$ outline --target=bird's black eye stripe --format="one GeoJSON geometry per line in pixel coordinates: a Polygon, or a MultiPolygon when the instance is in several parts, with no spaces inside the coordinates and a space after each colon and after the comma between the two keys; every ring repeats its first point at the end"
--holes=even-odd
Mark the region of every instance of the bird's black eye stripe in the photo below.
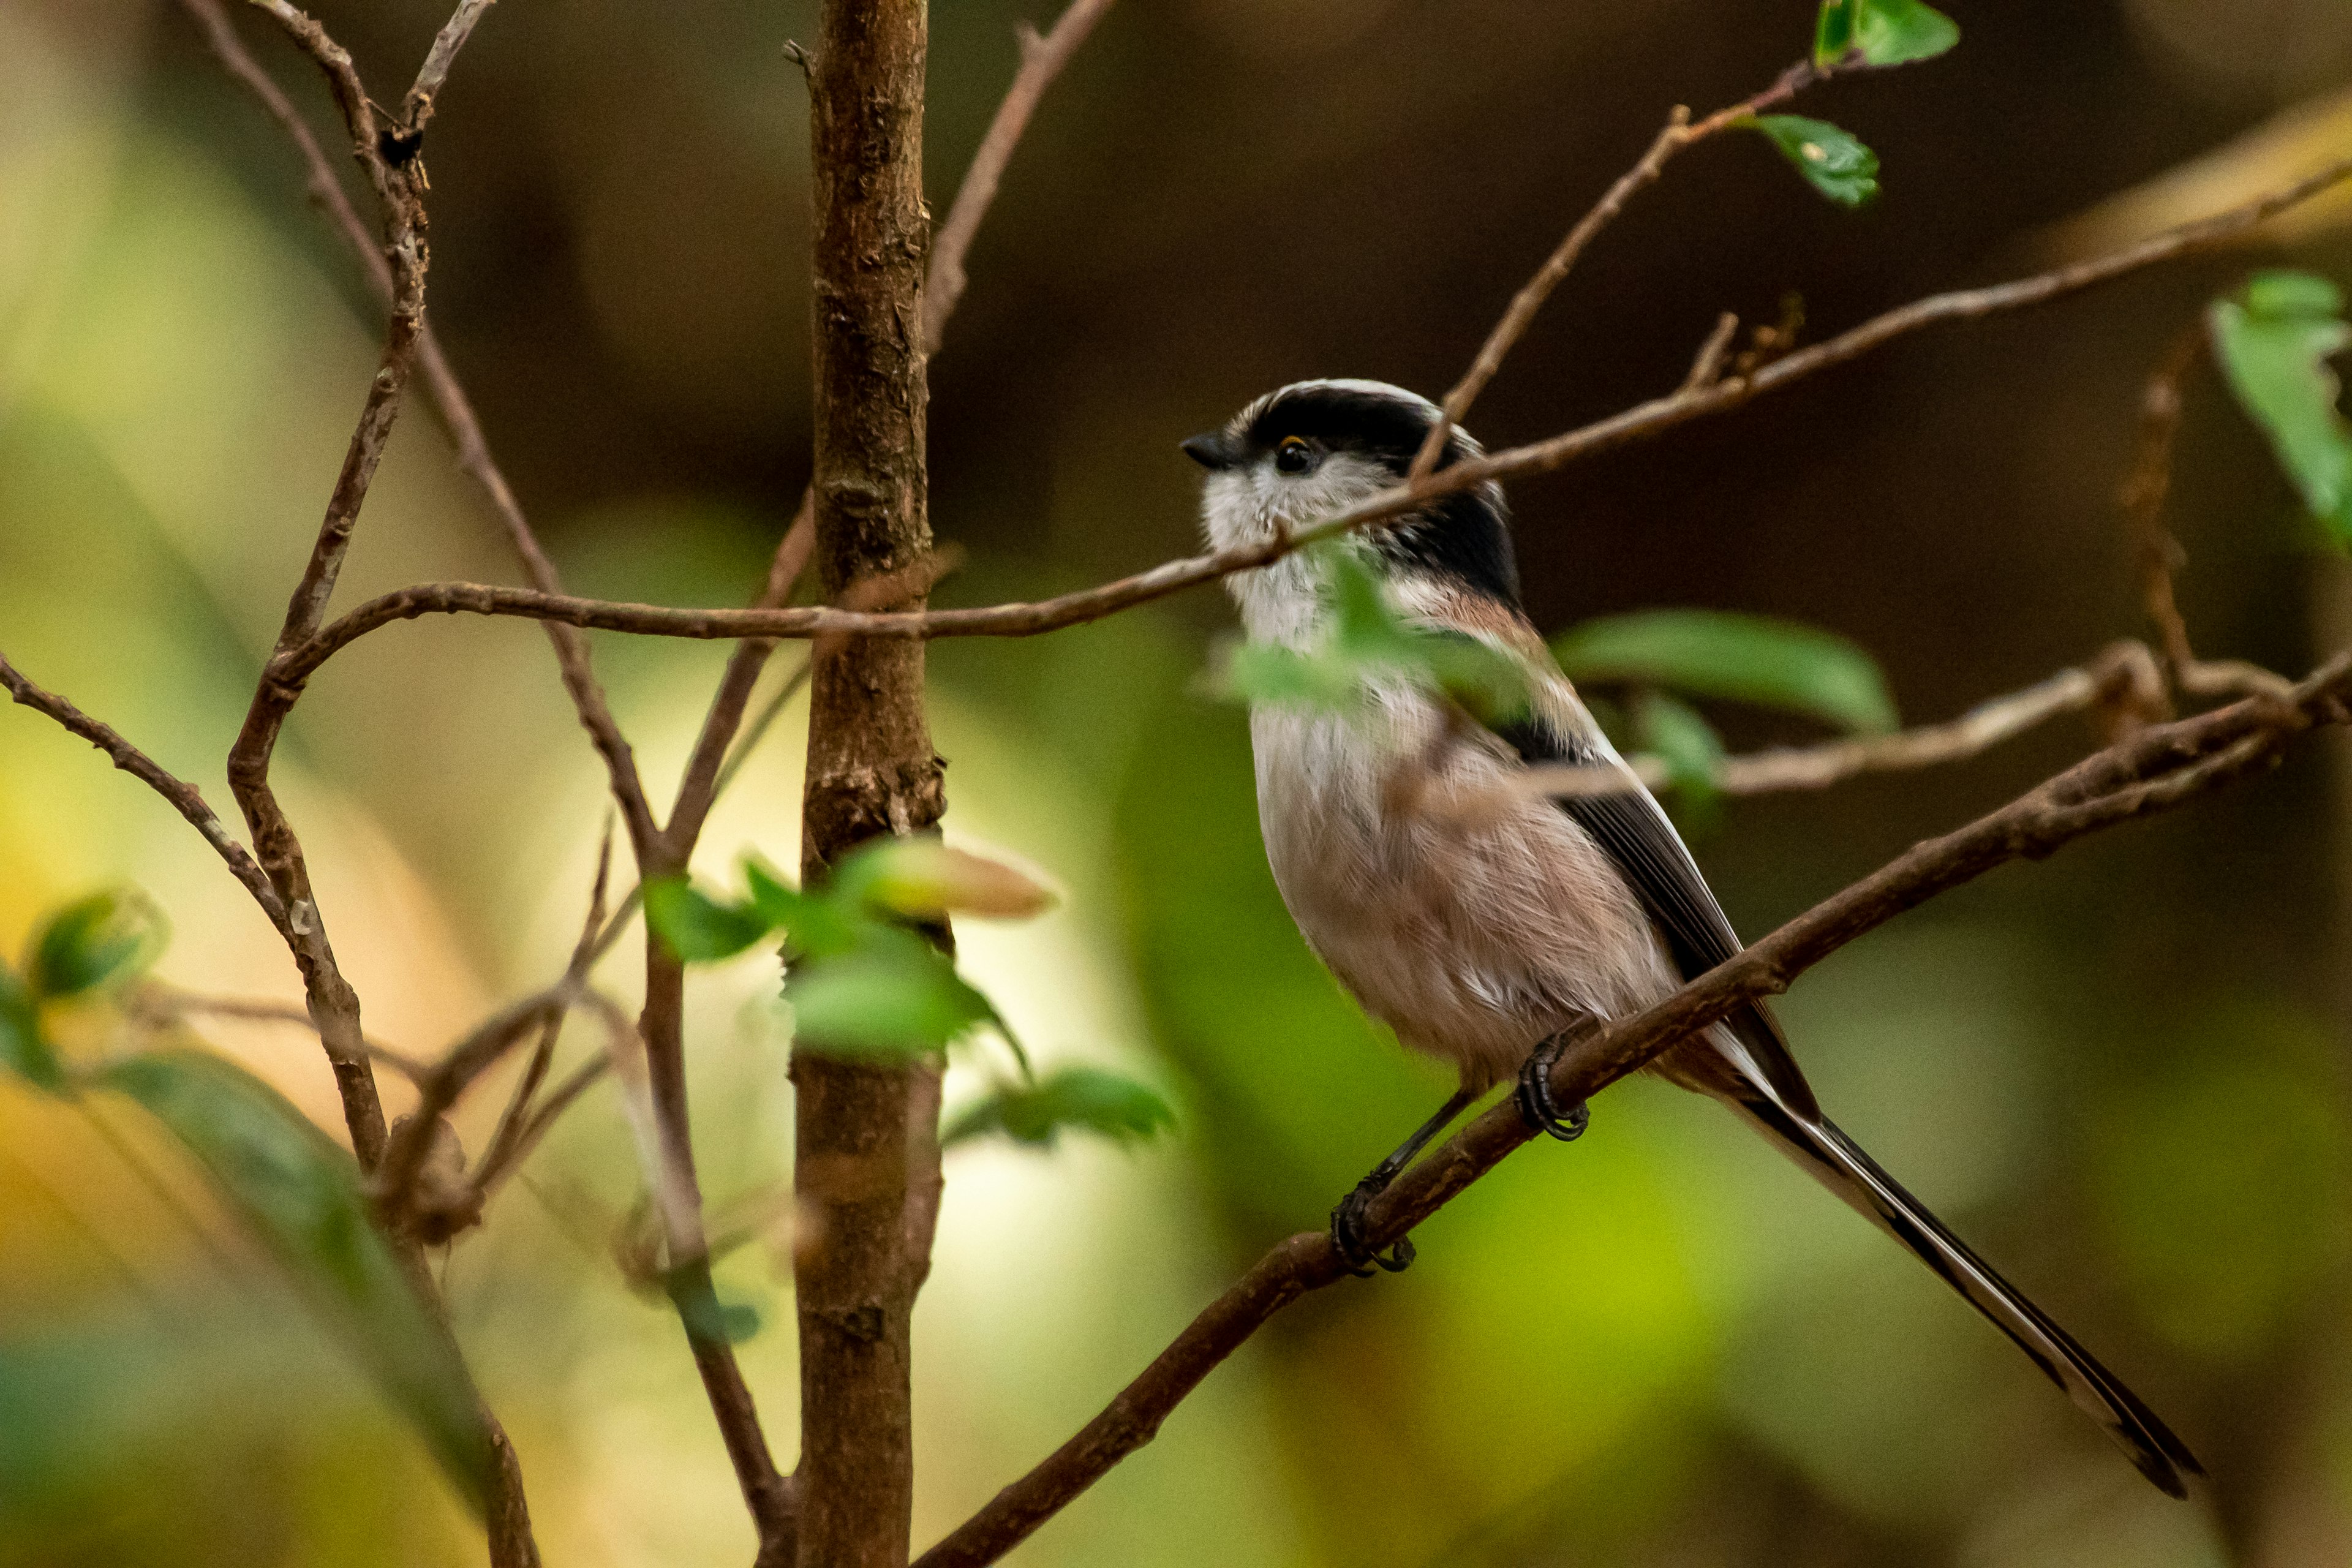
{"type": "Polygon", "coordinates": [[[1312,444],[1300,437],[1291,436],[1282,440],[1276,449],[1275,465],[1280,472],[1289,475],[1303,474],[1315,466],[1317,453],[1312,444]]]}

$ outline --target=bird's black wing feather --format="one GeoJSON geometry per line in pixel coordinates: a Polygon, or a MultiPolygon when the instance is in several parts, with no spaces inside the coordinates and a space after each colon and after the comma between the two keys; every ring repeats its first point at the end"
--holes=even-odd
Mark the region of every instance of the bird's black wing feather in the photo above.
{"type": "MultiPolygon", "coordinates": [[[[1629,778],[1629,789],[1615,793],[1557,797],[1556,804],[1601,847],[1642,900],[1685,980],[1694,979],[1738,954],[1743,945],[1671,822],[1646,789],[1629,778]]],[[[1748,1005],[1727,1018],[1726,1025],[1748,1050],[1754,1065],[1789,1108],[1803,1114],[1818,1114],[1816,1103],[1775,1022],[1760,1005],[1748,1005]]],[[[1532,719],[1497,731],[1526,762],[1594,764],[1612,760],[1597,745],[1561,735],[1552,725],[1532,719]]]]}

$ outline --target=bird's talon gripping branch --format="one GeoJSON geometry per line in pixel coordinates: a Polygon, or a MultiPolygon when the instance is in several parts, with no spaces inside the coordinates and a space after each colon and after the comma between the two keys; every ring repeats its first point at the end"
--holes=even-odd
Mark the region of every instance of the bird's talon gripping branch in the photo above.
{"type": "Polygon", "coordinates": [[[1550,1071],[1565,1044],[1566,1037],[1556,1037],[1538,1048],[1520,1068],[1517,1099],[1521,1114],[1529,1128],[1563,1142],[1578,1140],[1589,1127],[1590,1114],[1586,1101],[1578,1100],[1562,1114],[1550,1087],[1550,1071]]]}
{"type": "Polygon", "coordinates": [[[1411,1265],[1417,1254],[1411,1239],[1401,1237],[1386,1255],[1367,1244],[1363,1236],[1364,1218],[1370,1205],[1389,1184],[1368,1179],[1353,1189],[1330,1214],[1330,1232],[1335,1247],[1354,1277],[1372,1278],[1376,1268],[1391,1273],[1402,1272],[1411,1265]]]}

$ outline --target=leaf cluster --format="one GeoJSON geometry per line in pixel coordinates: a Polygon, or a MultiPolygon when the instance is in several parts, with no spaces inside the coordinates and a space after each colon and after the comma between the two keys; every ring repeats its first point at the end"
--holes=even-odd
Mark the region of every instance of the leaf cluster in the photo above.
{"type": "MultiPolygon", "coordinates": [[[[1817,19],[1811,61],[1815,69],[1824,73],[1844,68],[1880,68],[1932,58],[1951,49],[1959,40],[1958,26],[1948,16],[1918,0],[1823,0],[1817,19]]],[[[1856,208],[1878,195],[1879,158],[1866,144],[1832,122],[1796,115],[1748,115],[1738,123],[1763,135],[1817,192],[1841,205],[1856,208]]]]}
{"type": "Polygon", "coordinates": [[[786,964],[783,996],[793,1012],[796,1047],[863,1059],[904,1059],[941,1051],[987,1026],[1009,1045],[1018,1069],[951,1117],[940,1134],[943,1145],[995,1131],[1031,1146],[1051,1146],[1065,1129],[1089,1131],[1126,1142],[1150,1136],[1173,1121],[1172,1112],[1155,1090],[1103,1069],[1073,1067],[1039,1080],[1016,1037],[992,1002],[965,978],[927,931],[953,915],[1025,919],[1051,906],[1055,896],[1038,881],[1011,866],[926,838],[880,840],[852,854],[822,886],[793,888],[754,857],[743,863],[747,892],[739,900],[718,899],[680,878],[648,884],[644,903],[653,931],[685,962],[716,963],[780,935],[786,964]]]}

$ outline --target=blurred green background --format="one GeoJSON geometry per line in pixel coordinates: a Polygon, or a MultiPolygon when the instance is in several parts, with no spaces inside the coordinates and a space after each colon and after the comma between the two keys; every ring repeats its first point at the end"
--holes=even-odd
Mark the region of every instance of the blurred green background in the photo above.
{"type": "MultiPolygon", "coordinates": [[[[2321,1565],[2352,1561],[2347,757],[2324,745],[2215,802],[1994,876],[1838,954],[1786,999],[1788,1028],[1832,1113],[2174,1421],[2215,1473],[2209,1502],[2170,1504],[1939,1284],[1706,1103],[1643,1082],[1609,1093],[1575,1149],[1531,1148],[1423,1228],[1420,1266],[1292,1309],[1015,1560],[1027,1564],[2321,1565]]],[[[934,523],[971,552],[944,603],[1053,593],[1191,549],[1195,485],[1174,444],[1286,379],[1349,374],[1442,389],[1527,272],[1678,100],[1704,110],[1760,88],[1810,37],[1805,0],[1572,6],[1541,0],[1127,0],[1052,93],[1008,179],[933,378],[934,523]]],[[[966,931],[966,963],[1045,1060],[1112,1064],[1161,1084],[1183,1112],[1179,1134],[1142,1149],[958,1150],[918,1333],[919,1542],[936,1537],[1065,1436],[1262,1247],[1322,1214],[1448,1087],[1361,1021],[1299,945],[1259,853],[1244,721],[1196,679],[1229,613],[1207,592],[1030,644],[938,644],[934,711],[957,834],[1049,867],[1070,896],[1036,925],[966,931]]],[[[16,0],[0,6],[0,648],[228,804],[220,765],[341,458],[379,331],[355,266],[306,208],[293,156],[167,5],[16,0]]],[[[814,5],[512,3],[484,22],[433,128],[433,316],[520,495],[576,591],[691,605],[743,600],[806,478],[807,217],[805,101],[783,42],[814,35],[814,5]]],[[[1909,719],[1941,718],[2140,629],[2116,506],[2143,374],[2179,331],[2257,258],[2352,274],[2340,203],[2258,248],[2167,269],[2049,310],[1914,341],[1750,409],[1515,489],[1531,611],[1548,633],[1597,613],[1687,604],[1801,616],[1872,647],[1909,719]]],[[[1798,289],[1818,336],[1922,292],[2018,272],[2224,204],[2352,145],[2352,7],[2338,0],[1955,0],[1957,54],[1807,100],[1877,148],[1885,195],[1857,215],[1818,201],[1757,141],[1694,152],[1596,247],[1477,412],[1490,447],[1546,435],[1671,387],[1720,309],[1766,321],[1798,289]]],[[[81,1115],[0,1085],[0,1565],[478,1562],[478,1539],[415,1441],[127,1104],[81,1115]]],[[[373,1034],[421,1054],[556,970],[577,921],[603,817],[598,772],[532,627],[461,620],[393,627],[335,661],[289,727],[278,773],[373,1034]]],[[[610,1088],[593,1093],[442,1265],[460,1333],[518,1444],[551,1564],[741,1563],[752,1539],[674,1320],[624,1289],[607,1250],[636,1177],[610,1088]]],[[[45,909],[116,879],[147,887],[177,923],[163,976],[212,994],[299,996],[271,931],[184,823],[43,720],[0,712],[0,946],[13,953],[45,909]]],[[[2192,386],[2172,521],[2191,552],[2182,595],[2202,649],[2298,669],[2352,629],[2344,562],[2314,550],[2289,490],[2209,375],[2192,386]]],[[[2065,724],[1963,768],[1737,805],[1698,853],[1749,934],[2059,766],[2092,737],[2065,724]]],[[[689,1013],[699,1142],[712,1203],[765,1224],[789,1166],[790,1105],[769,960],[698,974],[689,1013]]],[[[430,412],[412,404],[365,512],[345,600],[415,579],[514,575],[430,412]]],[[[931,205],[944,204],[1016,62],[1017,3],[955,0],[933,15],[931,205]]],[[[600,637],[599,663],[659,796],[671,787],[724,650],[600,637]]],[[[700,864],[719,878],[744,847],[795,862],[796,716],[722,805],[700,864]]],[[[443,15],[429,0],[320,8],[392,102],[443,15]]],[[[339,1126],[315,1042],[273,1025],[215,1025],[205,1036],[339,1126]]],[[[789,1459],[797,1395],[789,1335],[771,1328],[744,1352],[772,1435],[789,1459]]],[[[729,1256],[721,1285],[787,1324],[789,1265],[760,1240],[729,1256]]],[[[239,17],[257,52],[324,127],[324,92],[270,29],[239,17]]],[[[1743,746],[1813,732],[1719,711],[1743,746]]],[[[478,1149],[498,1082],[459,1119],[478,1149]]]]}

